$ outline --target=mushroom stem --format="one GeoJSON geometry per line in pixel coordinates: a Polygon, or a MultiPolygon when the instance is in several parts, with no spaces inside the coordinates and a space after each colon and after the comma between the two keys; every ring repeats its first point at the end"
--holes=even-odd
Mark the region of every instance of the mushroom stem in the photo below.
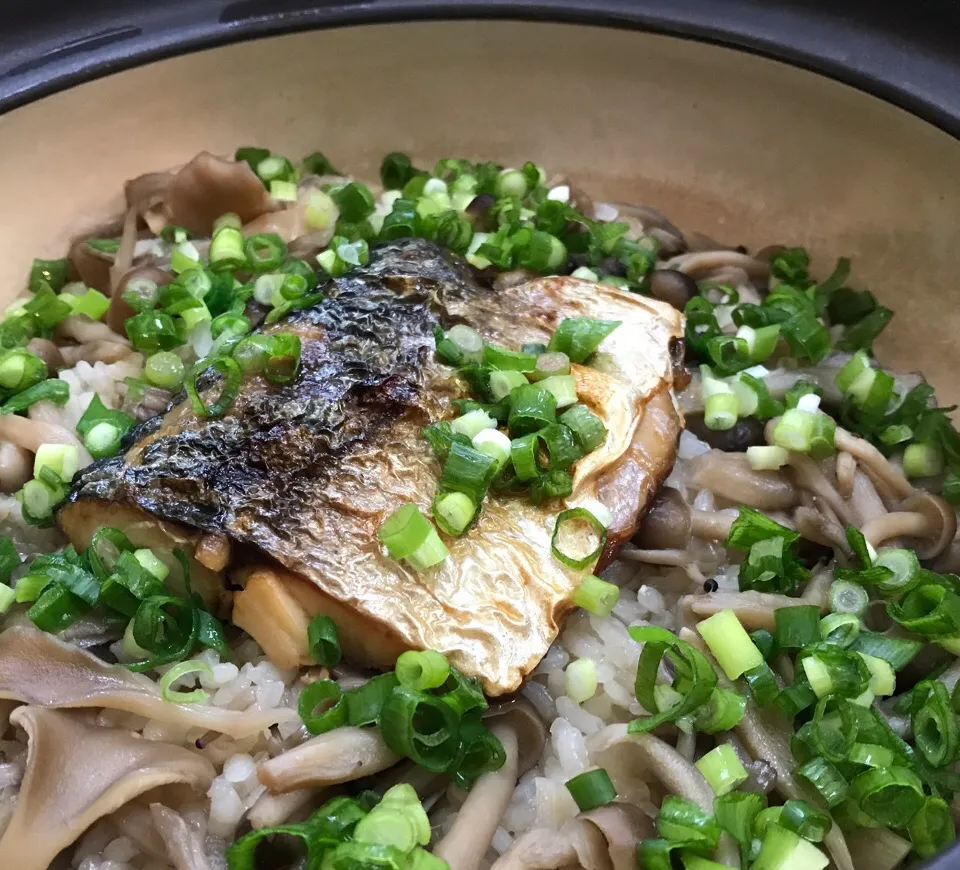
{"type": "Polygon", "coordinates": [[[506,757],[504,764],[498,771],[485,774],[477,780],[459,811],[452,827],[433,849],[433,854],[459,870],[477,870],[488,849],[517,782],[518,762],[518,745],[516,731],[506,719],[492,725],[491,730],[503,745],[506,757]]]}
{"type": "Polygon", "coordinates": [[[836,467],[837,489],[841,496],[846,499],[852,498],[855,477],[856,473],[856,461],[852,454],[842,451],[836,456],[836,467]]]}
{"type": "Polygon", "coordinates": [[[843,523],[848,525],[857,523],[852,509],[831,484],[817,462],[804,454],[791,451],[789,455],[788,464],[792,468],[794,479],[797,485],[819,497],[830,507],[843,523]]]}
{"type": "Polygon", "coordinates": [[[251,809],[248,815],[252,828],[256,829],[284,824],[305,808],[319,802],[324,793],[323,789],[305,788],[281,794],[273,794],[269,792],[262,794],[251,809]]]}
{"type": "Polygon", "coordinates": [[[775,627],[774,610],[783,607],[805,605],[812,603],[803,599],[770,593],[763,593],[754,591],[742,592],[717,592],[683,596],[679,601],[681,612],[694,615],[700,620],[727,609],[733,609],[743,626],[751,630],[762,628],[773,631],[775,627]]]}
{"type": "Polygon", "coordinates": [[[861,531],[868,542],[875,547],[881,543],[901,536],[928,537],[930,532],[930,524],[928,518],[921,513],[900,511],[887,514],[869,521],[861,527],[861,531]]]}
{"type": "Polygon", "coordinates": [[[835,444],[838,451],[842,451],[850,454],[866,469],[872,472],[880,479],[901,499],[906,498],[913,492],[913,487],[904,475],[898,470],[893,467],[880,451],[867,441],[837,426],[835,444]]]}
{"type": "Polygon", "coordinates": [[[285,793],[309,787],[328,786],[355,780],[381,771],[395,764],[400,759],[388,748],[379,731],[348,726],[339,728],[308,740],[298,747],[261,763],[258,773],[260,782],[274,792],[285,793]]]}
{"type": "Polygon", "coordinates": [[[732,516],[718,512],[693,509],[691,513],[691,533],[694,537],[713,540],[724,540],[729,536],[730,530],[736,518],[732,516]]]}

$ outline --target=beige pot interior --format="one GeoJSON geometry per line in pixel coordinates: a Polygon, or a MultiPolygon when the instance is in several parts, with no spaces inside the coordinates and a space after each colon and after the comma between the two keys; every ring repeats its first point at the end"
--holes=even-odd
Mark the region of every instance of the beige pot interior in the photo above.
{"type": "Polygon", "coordinates": [[[854,257],[854,284],[872,290],[898,313],[877,349],[884,361],[895,368],[925,371],[943,403],[960,401],[954,340],[960,321],[956,283],[960,270],[960,142],[897,108],[817,75],[732,50],[662,36],[579,26],[502,22],[453,22],[383,25],[300,34],[225,47],[157,63],[86,84],[0,117],[0,184],[4,230],[0,237],[0,299],[9,300],[21,290],[31,257],[63,255],[68,236],[118,207],[123,179],[184,161],[201,149],[230,153],[240,144],[258,144],[295,157],[321,148],[339,167],[374,178],[383,152],[403,149],[425,163],[442,156],[466,156],[515,164],[530,159],[568,174],[597,197],[654,204],[684,228],[700,230],[728,243],[755,246],[776,242],[809,246],[824,274],[841,253],[854,257]]]}

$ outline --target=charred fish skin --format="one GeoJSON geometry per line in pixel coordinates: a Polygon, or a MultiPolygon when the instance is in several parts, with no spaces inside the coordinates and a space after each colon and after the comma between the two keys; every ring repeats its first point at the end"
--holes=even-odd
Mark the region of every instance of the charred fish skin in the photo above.
{"type": "MultiPolygon", "coordinates": [[[[302,340],[302,370],[295,382],[281,387],[246,383],[231,411],[221,419],[195,422],[188,403],[141,425],[134,434],[135,444],[127,453],[92,464],[79,475],[70,496],[70,503],[86,499],[129,501],[158,516],[204,529],[243,537],[253,521],[286,524],[295,521],[308,489],[321,488],[335,472],[337,460],[370,442],[403,413],[423,403],[423,368],[434,347],[433,333],[439,323],[425,294],[410,292],[400,295],[384,286],[376,273],[341,279],[328,288],[327,298],[313,307],[296,312],[272,331],[294,331],[302,340]]],[[[402,265],[418,282],[448,280],[452,270],[445,259],[437,258],[442,275],[414,275],[408,259],[402,265]]],[[[377,264],[395,261],[389,249],[377,264]]]]}

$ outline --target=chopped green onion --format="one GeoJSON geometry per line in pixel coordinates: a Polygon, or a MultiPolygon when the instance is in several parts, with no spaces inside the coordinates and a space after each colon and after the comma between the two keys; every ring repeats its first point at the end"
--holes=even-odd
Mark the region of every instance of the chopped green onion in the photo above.
{"type": "Polygon", "coordinates": [[[653,626],[629,627],[628,632],[634,641],[645,643],[638,664],[635,686],[636,697],[646,710],[657,711],[654,715],[632,721],[628,727],[630,732],[646,732],[664,722],[676,721],[694,712],[708,701],[717,684],[717,676],[707,658],[698,650],[665,629],[653,626]],[[676,675],[672,687],[657,684],[658,671],[663,656],[667,654],[676,667],[676,675]],[[660,703],[664,698],[663,688],[668,689],[672,702],[669,706],[660,703]]]}
{"type": "Polygon", "coordinates": [[[346,696],[339,685],[331,679],[320,679],[307,686],[301,695],[298,704],[298,712],[304,725],[311,734],[319,735],[335,729],[347,724],[347,707],[346,696]]]}
{"type": "Polygon", "coordinates": [[[507,370],[505,371],[494,371],[490,373],[489,382],[489,391],[492,399],[496,402],[511,396],[514,391],[529,384],[522,372],[507,370]]]}
{"type": "Polygon", "coordinates": [[[239,228],[228,225],[222,225],[214,234],[211,240],[209,251],[209,257],[210,267],[216,271],[233,271],[246,267],[249,263],[244,249],[245,243],[243,233],[239,228]]]}
{"type": "Polygon", "coordinates": [[[380,714],[381,733],[389,748],[395,753],[409,758],[421,766],[435,772],[445,772],[454,761],[459,744],[459,718],[455,710],[440,698],[399,687],[391,692],[384,702],[380,714]]]}
{"type": "Polygon", "coordinates": [[[851,784],[851,794],[857,800],[862,811],[884,826],[903,827],[908,824],[922,807],[925,800],[921,781],[910,769],[895,766],[884,769],[869,769],[855,778],[851,784]]]}
{"type": "Polygon", "coordinates": [[[569,375],[571,370],[569,357],[565,353],[559,352],[545,352],[536,357],[534,370],[528,376],[532,382],[542,381],[551,377],[569,375]]]}
{"type": "Polygon", "coordinates": [[[39,521],[48,520],[52,515],[54,509],[65,496],[67,491],[59,486],[52,486],[45,481],[36,478],[26,482],[18,494],[18,498],[21,502],[24,518],[39,521]]]}
{"type": "Polygon", "coordinates": [[[551,392],[556,400],[557,409],[567,408],[577,403],[576,379],[571,375],[559,375],[546,378],[538,382],[538,386],[551,392]]]}
{"type": "Polygon", "coordinates": [[[401,654],[396,663],[395,672],[400,685],[408,689],[421,692],[442,687],[447,680],[450,673],[449,663],[442,653],[432,650],[408,651],[401,654]]]}
{"type": "Polygon", "coordinates": [[[271,272],[281,265],[287,253],[287,246],[283,239],[276,233],[261,233],[248,237],[243,243],[243,249],[247,264],[252,271],[259,273],[271,272]]]}
{"type": "Polygon", "coordinates": [[[707,340],[707,352],[717,372],[725,376],[734,374],[748,367],[751,363],[747,340],[737,336],[719,335],[707,340]]]}
{"type": "Polygon", "coordinates": [[[378,534],[393,559],[407,559],[425,543],[432,528],[429,522],[420,512],[415,504],[409,503],[397,509],[381,524],[378,534]]]}
{"type": "Polygon", "coordinates": [[[575,592],[573,598],[575,606],[582,608],[596,616],[604,617],[609,615],[618,601],[620,592],[619,587],[591,574],[585,577],[575,592]]]}
{"type": "Polygon", "coordinates": [[[151,383],[157,386],[168,389],[174,389],[182,383],[185,372],[185,367],[182,359],[173,352],[161,351],[151,355],[146,361],[144,368],[144,376],[151,383]]]}
{"type": "Polygon", "coordinates": [[[540,384],[529,384],[519,387],[510,394],[511,408],[508,423],[511,436],[521,436],[538,430],[548,424],[555,422],[557,403],[555,396],[540,384]]]}
{"type": "Polygon", "coordinates": [[[493,459],[498,470],[503,466],[510,457],[511,449],[511,442],[508,436],[494,428],[480,430],[473,436],[472,445],[474,449],[493,459]]]}
{"type": "Polygon", "coordinates": [[[270,194],[276,199],[289,202],[296,202],[298,195],[297,186],[295,182],[275,179],[270,182],[269,186],[270,194]]]}
{"type": "Polygon", "coordinates": [[[350,222],[358,222],[368,217],[375,209],[374,199],[368,187],[360,182],[351,182],[344,185],[330,189],[329,194],[336,204],[343,219],[350,222]]]}
{"type": "Polygon", "coordinates": [[[384,156],[380,169],[380,177],[384,188],[388,190],[401,190],[404,186],[416,173],[411,161],[407,155],[399,152],[393,152],[384,156]]]}
{"type": "Polygon", "coordinates": [[[742,626],[734,611],[729,609],[720,612],[698,623],[696,628],[727,677],[732,680],[739,678],[745,672],[765,663],[762,655],[742,626]]]}
{"type": "Polygon", "coordinates": [[[601,343],[620,325],[620,321],[607,321],[584,317],[565,318],[559,325],[550,340],[548,350],[566,353],[571,362],[582,363],[595,352],[601,343]]]}
{"type": "Polygon", "coordinates": [[[821,640],[819,608],[813,605],[798,605],[774,609],[775,629],[775,634],[778,646],[782,649],[798,649],[821,640]]]}
{"type": "Polygon", "coordinates": [[[185,386],[194,411],[200,417],[220,417],[227,413],[240,391],[241,383],[241,369],[232,357],[218,357],[213,359],[203,359],[192,367],[186,379],[185,386]],[[215,401],[208,405],[201,396],[198,382],[202,375],[211,370],[221,375],[222,381],[219,395],[215,401]]]}
{"type": "Polygon", "coordinates": [[[731,791],[747,779],[749,775],[743,766],[733,747],[728,744],[720,744],[695,762],[696,767],[704,777],[716,795],[723,795],[731,791]]]}
{"type": "Polygon", "coordinates": [[[750,362],[755,364],[764,362],[771,356],[776,346],[780,331],[780,324],[774,324],[756,329],[746,325],[740,326],[736,337],[745,341],[750,362]]]}
{"type": "Polygon", "coordinates": [[[914,739],[917,748],[932,767],[939,768],[955,760],[960,744],[957,720],[947,688],[937,680],[924,680],[914,689],[912,723],[914,739]]]}
{"type": "Polygon", "coordinates": [[[617,792],[606,770],[601,767],[578,775],[566,782],[566,787],[582,812],[592,810],[611,802],[616,798],[617,792]]]}
{"type": "Polygon", "coordinates": [[[14,587],[15,599],[16,603],[30,603],[36,600],[51,582],[50,578],[45,574],[27,574],[19,579],[14,587]]]}
{"type": "Polygon", "coordinates": [[[45,378],[47,371],[46,365],[40,357],[24,349],[17,348],[8,351],[0,357],[0,387],[13,393],[18,393],[40,382],[45,378]]]}
{"type": "Polygon", "coordinates": [[[67,282],[70,266],[69,260],[65,258],[53,260],[34,259],[31,268],[29,279],[29,289],[35,293],[46,283],[54,292],[59,292],[67,282]]]}
{"type": "Polygon", "coordinates": [[[159,581],[164,581],[169,574],[169,569],[166,564],[156,557],[152,550],[148,549],[138,549],[133,552],[133,556],[143,568],[159,581]]]}
{"type": "Polygon", "coordinates": [[[862,585],[846,580],[836,580],[831,584],[828,594],[828,606],[833,613],[850,614],[857,616],[863,615],[869,602],[869,595],[862,585]]]}
{"type": "Polygon", "coordinates": [[[69,483],[79,468],[79,452],[76,446],[61,444],[41,444],[37,449],[34,460],[34,476],[39,478],[41,469],[45,467],[50,469],[65,483],[69,483]]]}
{"type": "Polygon", "coordinates": [[[564,671],[566,695],[576,703],[581,704],[594,696],[598,685],[596,667],[593,661],[588,658],[579,658],[568,664],[564,671]]]}
{"type": "Polygon", "coordinates": [[[601,419],[584,405],[573,405],[559,417],[559,422],[571,430],[584,453],[589,453],[601,445],[606,439],[607,431],[601,419]]]}
{"type": "Polygon", "coordinates": [[[731,730],[742,720],[745,714],[747,699],[742,693],[718,687],[713,690],[708,701],[696,711],[694,721],[695,730],[707,733],[714,733],[731,730]]]}
{"type": "Polygon", "coordinates": [[[859,616],[852,613],[840,612],[832,612],[819,621],[819,631],[820,637],[824,642],[838,645],[842,647],[848,647],[854,642],[861,629],[859,616]]]}
{"type": "Polygon", "coordinates": [[[477,505],[468,494],[460,492],[448,492],[446,493],[438,494],[433,503],[432,512],[438,526],[444,533],[454,536],[461,536],[473,519],[477,512],[477,505]]]}
{"type": "Polygon", "coordinates": [[[778,824],[770,824],[767,829],[758,856],[752,865],[752,870],[822,870],[830,863],[828,857],[816,847],[796,833],[785,828],[778,824]]]}
{"type": "Polygon", "coordinates": [[[888,602],[887,611],[891,618],[908,630],[927,636],[953,636],[960,633],[960,596],[940,584],[929,583],[912,589],[898,602],[888,602]]]}
{"type": "Polygon", "coordinates": [[[607,539],[607,529],[590,511],[582,508],[574,508],[563,511],[558,515],[551,539],[551,551],[555,558],[567,567],[576,570],[582,570],[593,564],[601,555],[607,539]]]}
{"type": "Polygon", "coordinates": [[[932,477],[942,473],[944,466],[944,458],[942,449],[937,443],[910,443],[904,451],[903,460],[904,473],[909,477],[914,478],[932,477]]]}
{"type": "Polygon", "coordinates": [[[332,619],[325,615],[316,615],[310,622],[308,626],[308,646],[312,659],[320,665],[330,667],[337,665],[340,661],[342,655],[336,627],[332,619]]]}
{"type": "Polygon", "coordinates": [[[757,704],[762,707],[774,702],[780,693],[780,689],[775,676],[768,664],[765,663],[744,672],[743,676],[757,704]]]}
{"type": "Polygon", "coordinates": [[[716,431],[723,431],[733,428],[737,420],[739,412],[739,403],[736,396],[732,392],[716,392],[705,398],[705,425],[710,429],[716,431]]]}
{"type": "Polygon", "coordinates": [[[361,726],[373,724],[379,720],[383,704],[386,699],[399,684],[397,677],[394,673],[387,673],[374,677],[356,688],[344,693],[347,715],[347,724],[354,726],[361,726]]]}
{"type": "Polygon", "coordinates": [[[861,652],[856,653],[862,658],[870,671],[869,690],[876,696],[884,696],[893,694],[895,690],[895,674],[891,665],[883,659],[861,652]]]}
{"type": "Polygon", "coordinates": [[[715,819],[692,801],[676,795],[668,795],[663,799],[656,821],[658,831],[661,837],[669,841],[685,842],[696,848],[711,851],[717,847],[722,829],[715,819]]]}
{"type": "Polygon", "coordinates": [[[866,653],[886,661],[896,670],[900,670],[914,658],[923,646],[922,642],[903,638],[891,637],[876,633],[861,630],[849,648],[853,651],[866,653]]]}
{"type": "Polygon", "coordinates": [[[946,801],[942,797],[928,796],[920,808],[909,823],[908,829],[914,849],[921,858],[929,858],[938,853],[956,839],[956,829],[952,811],[946,801]]]}
{"type": "Polygon", "coordinates": [[[465,493],[475,505],[480,505],[496,471],[496,464],[492,458],[468,446],[458,442],[452,442],[439,482],[442,491],[465,493]]]}
{"type": "Polygon", "coordinates": [[[789,460],[789,451],[779,446],[754,446],[747,447],[746,456],[753,470],[777,470],[787,464],[789,460]]]}
{"type": "Polygon", "coordinates": [[[171,689],[173,683],[185,676],[199,673],[212,677],[213,671],[205,661],[186,661],[175,665],[162,676],[159,682],[161,693],[165,701],[178,704],[202,703],[209,699],[209,694],[201,689],[185,692],[171,689]]]}
{"type": "Polygon", "coordinates": [[[304,158],[302,162],[302,168],[305,173],[319,176],[332,175],[337,176],[342,174],[336,169],[332,163],[322,152],[316,151],[304,158]]]}
{"type": "Polygon", "coordinates": [[[829,762],[822,758],[814,757],[796,769],[795,774],[807,781],[826,803],[828,807],[834,807],[846,800],[849,790],[849,785],[837,769],[829,762]]]}
{"type": "Polygon", "coordinates": [[[451,422],[451,430],[456,433],[464,435],[472,440],[481,430],[496,429],[497,423],[491,416],[481,409],[477,409],[464,414],[451,422]]]}
{"type": "Polygon", "coordinates": [[[730,834],[741,847],[749,847],[753,839],[754,828],[757,817],[766,807],[766,799],[764,795],[752,792],[730,792],[714,799],[714,816],[720,828],[730,834]]]}
{"type": "Polygon", "coordinates": [[[533,372],[537,361],[533,355],[508,349],[491,344],[486,344],[484,348],[484,356],[483,361],[494,369],[499,370],[507,370],[523,372],[533,372]]]}
{"type": "Polygon", "coordinates": [[[163,312],[151,310],[144,310],[125,321],[124,327],[129,338],[136,349],[148,354],[161,350],[170,350],[182,343],[183,338],[171,316],[163,312]]]}

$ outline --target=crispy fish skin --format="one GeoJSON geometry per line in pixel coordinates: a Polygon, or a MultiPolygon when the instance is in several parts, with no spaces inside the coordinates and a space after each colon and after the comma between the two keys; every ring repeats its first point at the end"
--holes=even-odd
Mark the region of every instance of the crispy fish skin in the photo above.
{"type": "MultiPolygon", "coordinates": [[[[551,554],[550,539],[559,511],[586,498],[601,498],[614,512],[606,560],[635,528],[644,507],[672,466],[681,422],[671,392],[670,345],[682,334],[681,316],[668,306],[605,286],[569,278],[543,278],[499,293],[476,286],[467,270],[429,242],[406,240],[375,249],[370,264],[327,286],[327,299],[266,330],[295,332],[302,340],[302,373],[293,384],[279,387],[251,377],[228,413],[218,420],[198,420],[186,401],[141,429],[136,443],[123,455],[96,463],[81,473],[59,521],[70,537],[107,502],[119,503],[142,522],[144,513],[225,536],[259,550],[280,564],[270,567],[308,614],[328,611],[338,623],[344,652],[363,662],[389,668],[403,648],[431,648],[445,652],[456,667],[479,677],[492,696],[515,690],[555,637],[583,575],[565,568],[551,554]],[[376,535],[382,520],[400,505],[413,500],[428,517],[441,466],[419,434],[424,424],[454,416],[450,400],[464,394],[452,371],[434,358],[433,328],[464,321],[478,328],[486,339],[509,346],[546,339],[568,315],[622,320],[588,367],[574,367],[580,398],[606,421],[607,442],[576,465],[573,495],[564,503],[536,507],[523,498],[492,496],[485,502],[479,522],[460,538],[448,540],[450,559],[421,575],[387,556],[376,535]]],[[[258,637],[257,608],[242,606],[243,591],[236,596],[247,630],[258,637]]]]}

